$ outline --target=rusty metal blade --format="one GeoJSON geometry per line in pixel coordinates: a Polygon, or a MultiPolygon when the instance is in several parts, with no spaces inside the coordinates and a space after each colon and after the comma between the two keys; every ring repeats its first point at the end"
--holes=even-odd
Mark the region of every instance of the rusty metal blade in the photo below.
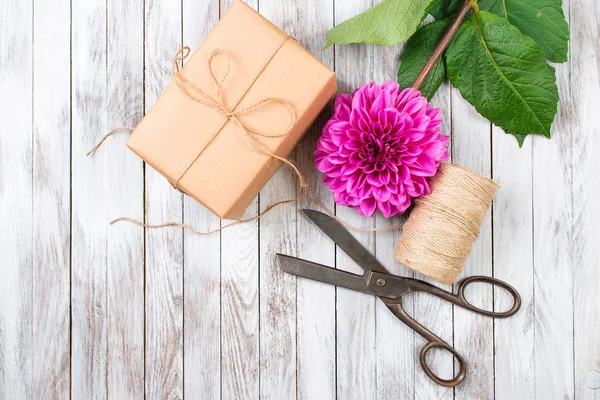
{"type": "Polygon", "coordinates": [[[280,266],[283,271],[291,274],[318,281],[358,291],[366,291],[368,286],[367,277],[363,275],[358,275],[301,259],[281,254],[277,254],[280,266]]]}
{"type": "Polygon", "coordinates": [[[362,275],[358,275],[305,260],[281,254],[277,254],[280,267],[283,271],[291,274],[325,283],[378,296],[383,299],[397,299],[410,291],[403,278],[374,271],[370,271],[362,275]]]}
{"type": "Polygon", "coordinates": [[[344,226],[328,215],[314,210],[304,209],[303,211],[308,218],[313,222],[351,258],[356,263],[365,271],[375,271],[385,273],[389,273],[364,246],[346,230],[344,226]]]}

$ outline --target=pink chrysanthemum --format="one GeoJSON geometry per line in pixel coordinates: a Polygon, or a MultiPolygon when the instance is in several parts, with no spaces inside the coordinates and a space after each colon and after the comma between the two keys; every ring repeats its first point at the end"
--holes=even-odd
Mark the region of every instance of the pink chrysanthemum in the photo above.
{"type": "Polygon", "coordinates": [[[374,83],[365,84],[352,95],[342,94],[336,98],[334,115],[325,126],[314,154],[316,168],[325,174],[324,183],[333,191],[336,204],[352,207],[361,215],[373,216],[378,208],[386,218],[403,213],[411,204],[414,198],[431,192],[426,178],[434,176],[438,169],[441,161],[449,159],[447,148],[448,137],[440,134],[440,110],[432,107],[419,91],[410,88],[400,91],[397,82],[389,81],[380,86],[374,83]]]}

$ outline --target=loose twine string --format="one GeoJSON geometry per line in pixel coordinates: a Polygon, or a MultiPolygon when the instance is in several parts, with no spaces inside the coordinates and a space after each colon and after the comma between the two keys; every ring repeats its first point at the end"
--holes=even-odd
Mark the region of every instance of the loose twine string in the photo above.
{"type": "Polygon", "coordinates": [[[460,166],[444,163],[430,182],[431,194],[418,198],[409,218],[403,228],[403,233],[397,245],[395,256],[397,261],[429,277],[446,284],[452,284],[460,272],[475,240],[479,235],[481,225],[498,187],[495,182],[460,166]]]}
{"type": "MultiPolygon", "coordinates": [[[[295,106],[290,102],[280,98],[265,98],[249,106],[239,110],[237,108],[265,69],[282,47],[291,37],[285,36],[259,70],[232,108],[228,108],[224,103],[221,94],[222,85],[230,73],[231,57],[225,49],[215,49],[207,59],[207,68],[216,86],[217,97],[214,98],[193,83],[181,73],[180,62],[184,61],[190,54],[190,48],[186,46],[180,49],[176,54],[172,63],[172,76],[181,91],[191,100],[208,107],[222,114],[225,118],[221,124],[202,146],[174,181],[170,182],[173,188],[184,193],[178,184],[205,150],[216,138],[229,121],[235,122],[254,149],[261,154],[276,159],[290,167],[294,172],[298,179],[301,191],[297,198],[279,201],[269,206],[261,212],[252,217],[231,222],[216,229],[208,231],[199,231],[178,221],[170,221],[159,224],[150,224],[128,217],[120,217],[110,221],[110,225],[122,221],[127,221],[146,228],[154,229],[172,226],[178,226],[195,234],[204,236],[213,234],[229,227],[257,220],[279,205],[298,202],[308,194],[308,186],[303,176],[297,167],[290,161],[272,152],[259,138],[275,138],[287,136],[296,124],[297,120],[295,106]],[[267,134],[251,128],[242,122],[238,117],[242,114],[268,103],[276,103],[285,106],[291,117],[290,124],[284,132],[276,134],[267,134]],[[212,61],[217,54],[225,54],[227,65],[223,76],[219,81],[212,67],[212,61]]],[[[340,220],[334,213],[318,200],[311,200],[346,227],[355,231],[364,232],[384,231],[401,228],[401,226],[393,226],[365,229],[355,227],[340,220]]],[[[108,133],[88,152],[87,156],[91,155],[104,143],[107,138],[120,131],[127,131],[132,132],[136,129],[132,127],[123,127],[114,129],[108,133]]]]}

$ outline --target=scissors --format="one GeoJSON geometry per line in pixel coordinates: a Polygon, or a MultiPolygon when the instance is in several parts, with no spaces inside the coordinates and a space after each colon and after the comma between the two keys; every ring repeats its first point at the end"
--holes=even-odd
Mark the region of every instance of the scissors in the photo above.
{"type": "Polygon", "coordinates": [[[467,370],[465,361],[455,349],[415,320],[404,311],[402,304],[402,297],[411,292],[426,292],[463,308],[488,317],[505,318],[513,315],[519,310],[521,303],[520,295],[513,287],[502,281],[491,277],[475,276],[464,279],[458,286],[457,295],[420,280],[390,274],[372,254],[366,249],[335,219],[323,213],[313,210],[303,209],[304,214],[323,231],[341,249],[364,270],[363,276],[282,254],[277,254],[281,270],[290,274],[378,296],[392,313],[405,324],[427,340],[419,355],[420,364],[425,373],[437,384],[449,387],[457,386],[464,380],[467,370]],[[513,297],[513,305],[508,311],[495,312],[477,308],[467,301],[464,294],[467,286],[476,282],[485,282],[505,289],[513,297]],[[451,379],[441,379],[429,367],[426,360],[427,353],[434,348],[445,350],[451,353],[459,363],[458,373],[451,379]]]}

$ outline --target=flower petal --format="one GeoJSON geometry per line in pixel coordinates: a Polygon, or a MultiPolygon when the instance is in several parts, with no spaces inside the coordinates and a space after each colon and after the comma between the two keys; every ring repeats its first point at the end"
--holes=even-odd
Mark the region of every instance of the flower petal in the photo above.
{"type": "Polygon", "coordinates": [[[385,218],[389,218],[393,216],[394,214],[390,203],[386,201],[378,201],[377,204],[378,208],[382,213],[385,218]]]}
{"type": "Polygon", "coordinates": [[[370,197],[372,198],[363,199],[363,200],[360,204],[360,210],[363,216],[364,215],[369,217],[374,216],[377,208],[377,203],[374,198],[370,197]]]}

